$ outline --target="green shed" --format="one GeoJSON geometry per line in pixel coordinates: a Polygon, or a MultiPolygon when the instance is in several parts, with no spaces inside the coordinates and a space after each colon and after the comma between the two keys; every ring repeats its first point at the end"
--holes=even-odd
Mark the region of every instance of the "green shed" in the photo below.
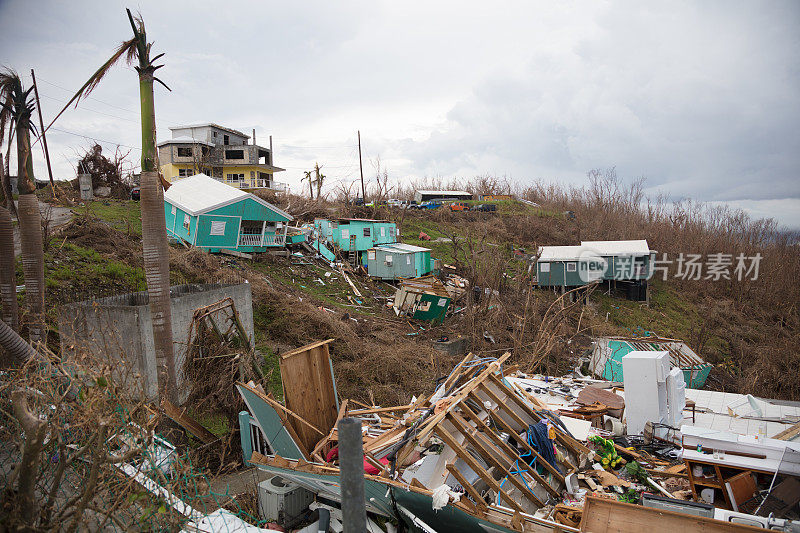
{"type": "Polygon", "coordinates": [[[368,250],[367,249],[366,260],[367,271],[369,276],[387,280],[393,280],[401,278],[415,278],[430,274],[434,269],[434,261],[431,257],[431,249],[402,243],[384,244],[368,250]]]}
{"type": "Polygon", "coordinates": [[[230,186],[203,174],[198,174],[174,182],[164,194],[165,217],[168,235],[196,247],[212,252],[227,250],[249,253],[266,251],[271,248],[284,246],[289,222],[293,217],[282,210],[254,195],[230,186]]]}
{"type": "Polygon", "coordinates": [[[536,279],[539,286],[548,287],[574,287],[597,281],[645,281],[651,277],[655,251],[650,250],[646,240],[632,240],[628,241],[583,241],[580,246],[546,246],[540,248],[536,266],[536,279]]]}

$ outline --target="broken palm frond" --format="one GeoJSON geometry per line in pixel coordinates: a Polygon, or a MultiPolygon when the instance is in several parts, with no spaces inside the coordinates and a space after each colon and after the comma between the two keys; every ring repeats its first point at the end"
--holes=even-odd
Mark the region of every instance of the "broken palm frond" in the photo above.
{"type": "Polygon", "coordinates": [[[190,392],[186,405],[191,405],[191,411],[194,416],[201,414],[218,415],[223,413],[228,422],[228,427],[234,427],[239,413],[245,407],[235,389],[235,382],[240,381],[258,380],[262,377],[261,358],[252,350],[252,343],[240,319],[232,299],[226,298],[215,303],[195,310],[189,329],[189,341],[184,362],[184,375],[189,385],[190,392]]]}

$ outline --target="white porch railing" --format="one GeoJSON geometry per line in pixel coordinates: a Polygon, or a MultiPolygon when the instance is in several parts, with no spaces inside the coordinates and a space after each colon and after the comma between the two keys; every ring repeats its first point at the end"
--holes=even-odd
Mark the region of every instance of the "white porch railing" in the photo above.
{"type": "Polygon", "coordinates": [[[261,234],[254,235],[248,234],[243,234],[239,236],[239,246],[271,246],[275,245],[282,246],[285,242],[285,236],[282,234],[275,235],[271,234],[266,234],[262,236],[261,234]]]}
{"type": "Polygon", "coordinates": [[[279,234],[275,235],[271,234],[269,235],[265,235],[263,244],[264,246],[277,245],[284,245],[285,241],[285,237],[283,234],[279,234]]]}
{"type": "Polygon", "coordinates": [[[253,235],[251,234],[243,234],[239,236],[239,246],[261,246],[262,234],[257,234],[253,235]]]}

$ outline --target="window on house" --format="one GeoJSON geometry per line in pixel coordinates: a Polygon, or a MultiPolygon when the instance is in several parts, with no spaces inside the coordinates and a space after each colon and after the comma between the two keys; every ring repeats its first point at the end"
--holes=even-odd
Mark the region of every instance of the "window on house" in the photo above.
{"type": "Polygon", "coordinates": [[[193,151],[192,147],[178,147],[177,149],[177,153],[178,157],[192,157],[193,155],[193,151]]]}
{"type": "Polygon", "coordinates": [[[230,181],[240,181],[244,179],[244,174],[242,173],[238,173],[240,174],[227,174],[227,180],[230,181]]]}
{"type": "Polygon", "coordinates": [[[365,237],[369,237],[371,236],[371,232],[370,228],[366,227],[364,228],[363,229],[363,236],[365,237]]]}
{"type": "Polygon", "coordinates": [[[226,150],[225,153],[225,158],[228,159],[235,159],[239,160],[244,159],[244,151],[242,150],[226,150]]]}
{"type": "Polygon", "coordinates": [[[210,235],[220,236],[224,236],[225,232],[226,222],[224,221],[211,221],[210,235]]]}
{"type": "Polygon", "coordinates": [[[250,177],[253,178],[255,177],[255,171],[250,171],[250,177]]]}
{"type": "Polygon", "coordinates": [[[545,262],[540,264],[540,271],[543,273],[549,273],[550,271],[550,265],[552,265],[548,262],[545,262]]]}
{"type": "Polygon", "coordinates": [[[194,175],[194,170],[192,169],[179,169],[179,177],[188,177],[194,175]]]}
{"type": "Polygon", "coordinates": [[[212,133],[213,138],[216,138],[217,137],[217,133],[218,132],[214,131],[212,133]]]}
{"type": "Polygon", "coordinates": [[[185,214],[184,217],[183,225],[184,229],[188,232],[190,231],[190,216],[187,214],[185,214]]]}
{"type": "Polygon", "coordinates": [[[568,262],[566,265],[566,271],[569,272],[576,272],[577,270],[577,264],[574,262],[568,262]]]}
{"type": "Polygon", "coordinates": [[[392,238],[394,238],[394,231],[395,231],[393,227],[390,227],[389,230],[389,236],[392,238]]]}
{"type": "Polygon", "coordinates": [[[228,145],[230,144],[230,140],[229,135],[224,135],[223,139],[223,143],[224,145],[228,145]]]}

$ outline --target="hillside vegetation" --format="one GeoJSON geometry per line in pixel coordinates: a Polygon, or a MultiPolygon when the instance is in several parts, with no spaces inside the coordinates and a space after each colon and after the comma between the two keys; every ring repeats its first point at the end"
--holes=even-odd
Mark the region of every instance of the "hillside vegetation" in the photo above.
{"type": "MultiPolygon", "coordinates": [[[[275,353],[317,340],[332,338],[335,370],[341,396],[382,403],[407,401],[413,394],[431,392],[433,385],[457,360],[433,349],[430,342],[443,336],[469,336],[473,351],[490,356],[512,350],[512,362],[528,370],[557,374],[570,370],[595,335],[652,333],[683,339],[715,367],[707,386],[769,397],[800,400],[800,386],[791,374],[800,366],[800,336],[798,332],[800,257],[797,246],[770,221],[752,221],[741,213],[723,209],[706,210],[688,203],[672,211],[665,202],[646,202],[638,183],[623,189],[612,174],[596,174],[591,188],[569,190],[538,185],[521,190],[497,190],[498,183],[490,183],[495,193],[513,192],[542,206],[538,209],[518,202],[503,202],[496,213],[391,210],[384,208],[354,208],[338,202],[311,202],[295,196],[282,200],[282,205],[302,221],[333,214],[394,219],[402,228],[403,241],[432,248],[436,257],[453,266],[475,286],[497,290],[500,296],[473,301],[471,292],[457,313],[436,328],[399,319],[384,304],[393,289],[385,283],[355,278],[364,298],[355,299],[348,284],[329,268],[300,257],[280,258],[270,256],[247,260],[172,247],[171,274],[174,283],[249,281],[253,290],[257,340],[275,395],[282,395],[275,353]],[[681,280],[672,276],[652,282],[650,306],[594,291],[587,306],[560,301],[555,293],[530,287],[529,258],[542,245],[578,244],[580,240],[647,239],[651,247],[669,255],[726,253],[762,256],[758,280],[681,280]],[[432,240],[420,240],[421,231],[432,240]]],[[[144,289],[138,204],[130,201],[103,201],[78,209],[72,222],[49,237],[46,265],[49,319],[54,327],[56,306],[71,300],[144,289]]],[[[467,183],[448,184],[450,188],[465,188],[480,194],[487,180],[477,179],[467,183]]],[[[49,342],[57,349],[58,339],[54,332],[49,342]]]]}

